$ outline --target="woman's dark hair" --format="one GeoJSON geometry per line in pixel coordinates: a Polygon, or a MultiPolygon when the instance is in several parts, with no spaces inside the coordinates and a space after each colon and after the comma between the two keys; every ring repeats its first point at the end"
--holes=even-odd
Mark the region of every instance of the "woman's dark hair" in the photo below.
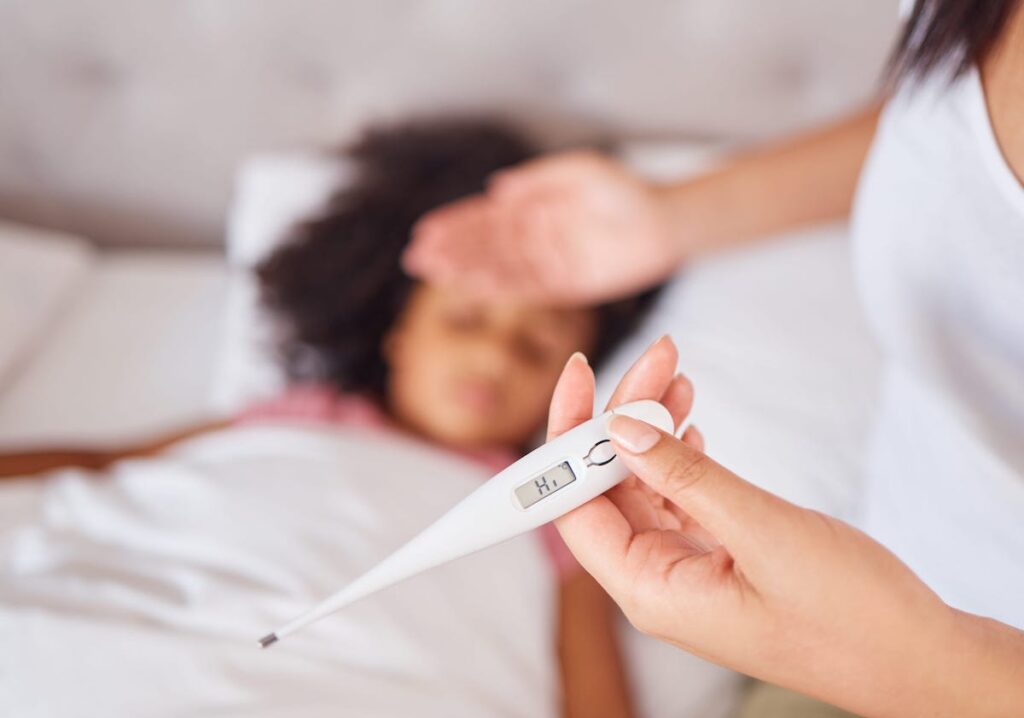
{"type": "Polygon", "coordinates": [[[1018,0],[915,0],[912,10],[899,38],[889,64],[889,76],[891,80],[910,78],[918,79],[937,71],[947,71],[955,78],[967,70],[971,64],[983,59],[999,36],[1018,0]]]}
{"type": "MultiPolygon", "coordinates": [[[[295,227],[281,247],[257,267],[261,301],[277,324],[279,356],[290,379],[328,382],[343,391],[364,393],[383,400],[388,369],[380,348],[384,337],[404,308],[415,282],[400,269],[400,257],[416,221],[427,212],[446,203],[484,190],[487,179],[493,172],[536,156],[541,150],[521,134],[492,120],[429,120],[370,130],[343,152],[353,171],[347,186],[333,197],[321,215],[295,227]]],[[[656,296],[657,288],[635,297],[597,307],[597,340],[589,355],[596,366],[637,324],[656,296]]]]}

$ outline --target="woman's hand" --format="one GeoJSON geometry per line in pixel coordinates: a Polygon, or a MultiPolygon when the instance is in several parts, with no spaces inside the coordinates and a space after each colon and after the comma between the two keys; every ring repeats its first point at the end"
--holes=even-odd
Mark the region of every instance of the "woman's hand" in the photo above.
{"type": "Polygon", "coordinates": [[[427,214],[417,226],[403,262],[408,273],[438,283],[456,283],[489,294],[505,294],[547,303],[588,304],[632,294],[667,278],[686,259],[809,224],[847,216],[861,168],[875,129],[881,105],[877,103],[827,128],[785,142],[738,154],[714,171],[675,183],[651,184],[614,161],[594,152],[575,152],[552,155],[499,173],[485,194],[457,202],[427,214]]]}
{"type": "Polygon", "coordinates": [[[560,304],[588,304],[639,292],[668,277],[682,260],[680,249],[673,240],[670,218],[660,191],[616,162],[595,152],[573,152],[543,158],[497,174],[485,195],[469,198],[429,213],[417,224],[412,241],[402,261],[408,272],[438,282],[457,281],[466,288],[560,304]]]}
{"type": "MultiPolygon", "coordinates": [[[[636,475],[556,521],[569,548],[640,630],[725,666],[812,695],[864,715],[1012,715],[1024,702],[1024,638],[1013,629],[950,609],[890,552],[861,532],[836,519],[798,507],[739,478],[704,455],[701,436],[691,427],[679,440],[644,423],[620,415],[608,425],[619,457],[636,475]]],[[[665,337],[650,347],[623,378],[609,406],[644,398],[661,400],[679,422],[688,413],[693,396],[688,381],[675,373],[676,351],[665,337]]],[[[593,376],[585,361],[574,359],[567,364],[552,399],[548,436],[555,436],[592,417],[593,376]]]]}

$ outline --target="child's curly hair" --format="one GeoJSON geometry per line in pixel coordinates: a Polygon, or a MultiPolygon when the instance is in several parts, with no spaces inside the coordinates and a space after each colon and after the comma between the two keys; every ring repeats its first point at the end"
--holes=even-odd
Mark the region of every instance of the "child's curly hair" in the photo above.
{"type": "MultiPolygon", "coordinates": [[[[331,199],[321,216],[296,226],[287,241],[258,267],[261,302],[278,324],[278,352],[290,379],[326,382],[343,391],[363,393],[383,400],[387,379],[387,365],[381,349],[383,338],[404,308],[415,282],[400,269],[400,257],[416,221],[429,210],[484,190],[487,179],[493,172],[537,156],[541,150],[521,134],[497,122],[484,120],[432,120],[370,130],[343,153],[353,163],[353,181],[331,199]]],[[[658,288],[632,298],[597,306],[597,338],[589,356],[595,367],[639,322],[658,292],[658,288]]]]}

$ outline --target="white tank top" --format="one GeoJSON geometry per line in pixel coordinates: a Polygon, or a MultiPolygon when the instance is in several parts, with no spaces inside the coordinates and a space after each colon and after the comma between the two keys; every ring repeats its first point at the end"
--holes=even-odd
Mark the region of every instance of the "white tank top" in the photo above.
{"type": "Polygon", "coordinates": [[[979,73],[974,69],[952,83],[942,75],[902,87],[885,109],[862,176],[853,216],[854,265],[867,316],[886,358],[886,368],[868,460],[861,518],[863,528],[895,552],[951,605],[1024,628],[1024,189],[1001,153],[990,123],[979,73]]]}

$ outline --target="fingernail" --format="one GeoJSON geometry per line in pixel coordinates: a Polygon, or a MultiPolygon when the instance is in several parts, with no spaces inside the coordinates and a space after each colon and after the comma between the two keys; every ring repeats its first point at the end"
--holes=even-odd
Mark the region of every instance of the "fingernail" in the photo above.
{"type": "Polygon", "coordinates": [[[615,415],[608,423],[608,433],[614,441],[632,453],[638,454],[646,452],[657,444],[661,437],[660,433],[653,427],[645,422],[623,415],[615,415]]]}
{"type": "Polygon", "coordinates": [[[570,357],[567,364],[573,361],[581,361],[585,364],[589,364],[587,357],[580,351],[575,351],[570,357]]]}

